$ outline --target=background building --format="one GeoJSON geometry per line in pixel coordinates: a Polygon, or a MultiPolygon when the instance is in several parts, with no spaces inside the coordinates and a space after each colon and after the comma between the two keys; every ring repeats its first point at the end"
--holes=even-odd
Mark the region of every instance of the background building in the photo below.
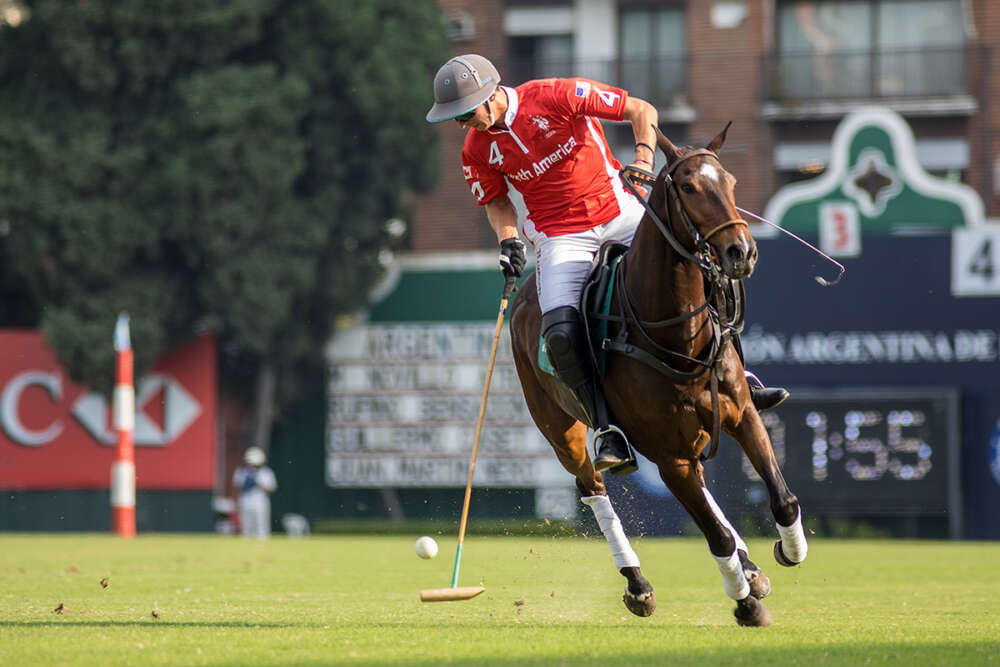
{"type": "MultiPolygon", "coordinates": [[[[584,76],[619,85],[659,107],[662,130],[676,143],[704,143],[731,119],[733,123],[724,152],[725,166],[737,177],[739,205],[759,213],[780,185],[821,174],[830,159],[830,141],[837,124],[850,109],[869,104],[884,105],[901,113],[916,133],[918,157],[926,171],[971,185],[982,197],[988,217],[1000,217],[1000,79],[1000,15],[988,0],[580,0],[569,2],[440,0],[450,22],[455,53],[477,52],[495,61],[507,85],[547,76],[584,76]]],[[[443,177],[434,194],[418,199],[411,221],[410,249],[419,252],[493,248],[494,238],[459,173],[459,158],[463,133],[448,123],[439,128],[443,177]]],[[[617,149],[631,148],[629,127],[608,126],[607,134],[617,149]]]]}
{"type": "MultiPolygon", "coordinates": [[[[762,260],[747,287],[751,302],[745,339],[748,359],[771,382],[792,387],[794,399],[771,415],[768,427],[788,479],[815,514],[865,516],[900,534],[998,538],[1000,526],[989,510],[1000,497],[1000,388],[995,381],[1000,356],[995,303],[1000,291],[1000,233],[990,219],[1000,217],[1000,85],[1000,16],[995,3],[978,0],[617,0],[463,2],[442,0],[456,54],[477,52],[495,61],[507,86],[547,76],[582,76],[618,85],[658,106],[661,130],[677,144],[703,145],[729,121],[733,121],[721,158],[737,178],[737,204],[784,225],[848,264],[847,278],[836,289],[817,288],[809,276],[835,270],[790,240],[757,227],[762,260]],[[839,217],[854,230],[837,244],[828,233],[839,217]]],[[[448,256],[484,262],[495,253],[495,238],[458,171],[464,132],[446,122],[440,126],[442,176],[436,191],[417,200],[410,221],[410,267],[437,265],[448,256]]],[[[616,502],[630,507],[621,514],[630,530],[676,533],[688,519],[668,501],[654,471],[651,479],[609,480],[616,502]]],[[[731,441],[707,472],[723,503],[742,517],[767,515],[762,491],[731,441]]],[[[631,159],[633,138],[629,125],[605,123],[606,134],[620,160],[631,159]]],[[[535,512],[540,516],[542,484],[537,485],[535,512]]],[[[568,503],[555,502],[550,510],[556,517],[568,503]]]]}

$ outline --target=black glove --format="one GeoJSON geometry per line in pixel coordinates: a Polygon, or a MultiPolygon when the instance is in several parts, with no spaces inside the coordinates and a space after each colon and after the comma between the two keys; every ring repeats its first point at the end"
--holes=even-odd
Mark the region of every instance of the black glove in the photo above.
{"type": "Polygon", "coordinates": [[[505,277],[520,277],[526,264],[525,245],[519,238],[508,238],[500,242],[500,254],[499,258],[500,266],[505,277]]]}

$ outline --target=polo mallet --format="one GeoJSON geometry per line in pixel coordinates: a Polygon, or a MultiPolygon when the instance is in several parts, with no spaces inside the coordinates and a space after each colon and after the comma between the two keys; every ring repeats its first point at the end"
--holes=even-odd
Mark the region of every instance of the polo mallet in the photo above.
{"type": "Polygon", "coordinates": [[[485,412],[490,384],[506,309],[510,297],[514,290],[516,278],[510,275],[505,283],[490,354],[476,427],[462,511],[460,521],[458,540],[451,584],[448,588],[429,589],[421,590],[420,597],[422,602],[456,601],[470,599],[480,594],[486,589],[482,586],[457,587],[459,570],[470,502],[472,485],[479,443],[485,412]]]}

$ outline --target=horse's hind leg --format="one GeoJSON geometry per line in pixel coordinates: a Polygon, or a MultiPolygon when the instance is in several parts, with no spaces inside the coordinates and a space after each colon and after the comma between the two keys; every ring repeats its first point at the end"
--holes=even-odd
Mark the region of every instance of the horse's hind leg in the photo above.
{"type": "Polygon", "coordinates": [[[748,409],[733,434],[741,446],[755,470],[764,482],[769,495],[770,506],[780,538],[774,548],[775,560],[781,565],[790,567],[801,563],[807,555],[808,545],[802,526],[801,511],[797,498],[789,489],[780,470],[764,424],[756,410],[748,409]]]}
{"type": "Polygon", "coordinates": [[[701,465],[695,461],[677,461],[659,464],[661,476],[674,495],[685,508],[705,535],[709,548],[722,576],[724,590],[729,597],[738,603],[734,613],[738,624],[746,626],[766,626],[771,624],[771,613],[759,600],[769,589],[769,581],[764,591],[765,578],[759,581],[756,596],[751,585],[751,578],[756,582],[760,579],[759,569],[747,575],[746,564],[753,565],[749,560],[745,543],[723,514],[712,496],[704,486],[701,465]]]}

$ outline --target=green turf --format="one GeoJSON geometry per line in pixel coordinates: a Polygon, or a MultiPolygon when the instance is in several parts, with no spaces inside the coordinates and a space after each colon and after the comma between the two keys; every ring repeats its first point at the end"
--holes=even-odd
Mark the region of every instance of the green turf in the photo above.
{"type": "Polygon", "coordinates": [[[413,537],[318,537],[254,542],[218,536],[143,536],[129,541],[102,535],[0,536],[0,665],[210,664],[583,665],[883,665],[1000,665],[1000,544],[888,541],[835,541],[813,538],[807,563],[790,570],[774,564],[768,541],[751,541],[752,556],[771,577],[774,593],[767,599],[775,624],[766,630],[737,628],[717,570],[701,539],[647,539],[633,542],[659,598],[656,614],[646,619],[631,616],[620,602],[623,579],[614,571],[607,545],[600,539],[484,536],[468,535],[459,585],[485,584],[486,593],[470,601],[427,604],[418,601],[418,590],[450,585],[455,537],[440,535],[441,552],[435,560],[422,561],[413,554],[413,537]]]}

